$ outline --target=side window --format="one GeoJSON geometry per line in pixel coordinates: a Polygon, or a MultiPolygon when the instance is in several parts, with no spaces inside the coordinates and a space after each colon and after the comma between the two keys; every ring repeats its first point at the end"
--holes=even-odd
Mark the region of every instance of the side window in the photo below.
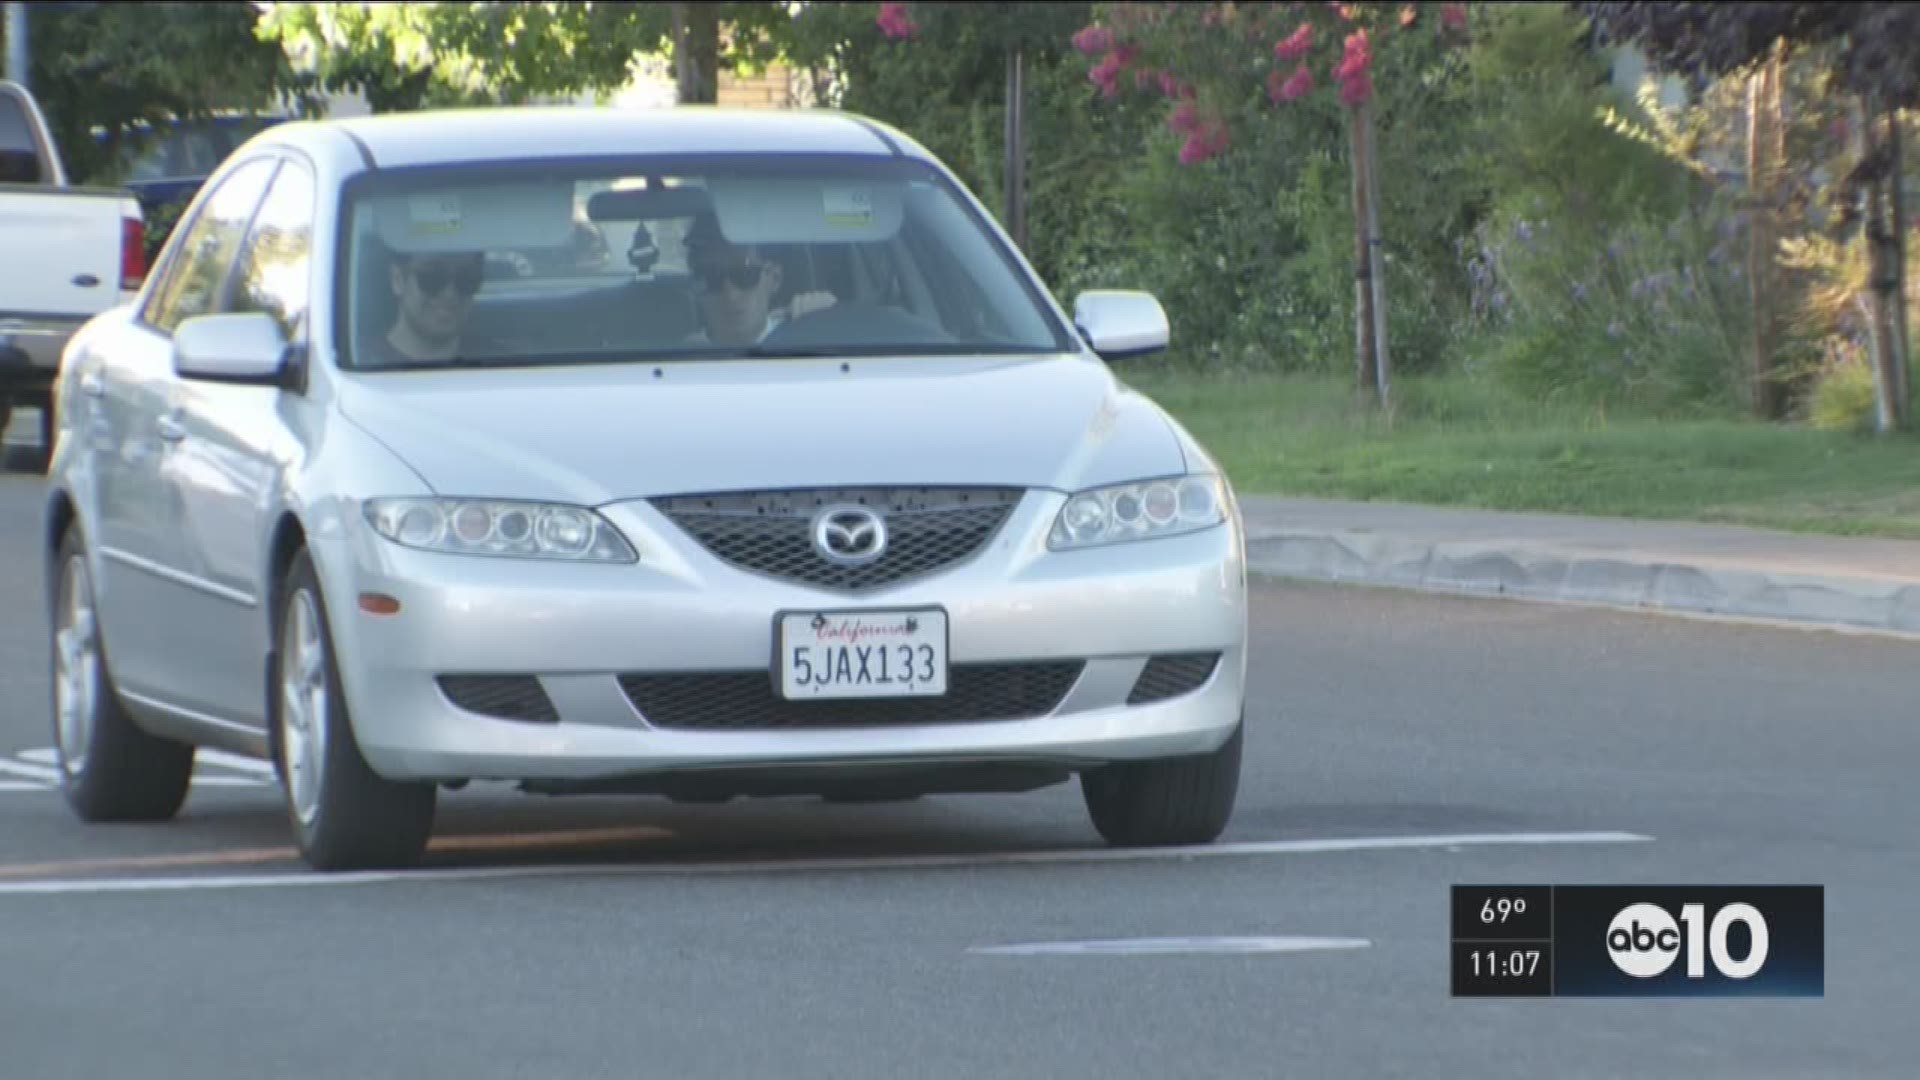
{"type": "Polygon", "coordinates": [[[235,312],[267,312],[276,318],[290,341],[298,333],[309,304],[310,286],[309,272],[315,204],[315,181],[304,166],[289,161],[275,177],[239,256],[232,302],[228,309],[235,312]]]}
{"type": "Polygon", "coordinates": [[[0,94],[0,182],[33,184],[47,181],[41,162],[39,146],[24,108],[20,102],[9,94],[0,94]]]}
{"type": "Polygon", "coordinates": [[[147,306],[144,317],[154,326],[169,335],[186,318],[219,311],[228,277],[243,238],[277,162],[270,158],[249,162],[223,180],[190,225],[147,306]]]}

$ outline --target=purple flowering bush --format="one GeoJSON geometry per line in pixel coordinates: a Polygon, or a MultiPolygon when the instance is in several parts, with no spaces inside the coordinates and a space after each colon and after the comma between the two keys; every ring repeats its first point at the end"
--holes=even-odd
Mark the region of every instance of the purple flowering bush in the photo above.
{"type": "Polygon", "coordinates": [[[1602,224],[1549,219],[1487,228],[1476,261],[1480,295],[1475,300],[1494,375],[1529,394],[1605,400],[1661,411],[1717,410],[1737,404],[1743,383],[1743,364],[1753,327],[1745,281],[1744,230],[1723,212],[1666,219],[1648,215],[1602,224]]]}

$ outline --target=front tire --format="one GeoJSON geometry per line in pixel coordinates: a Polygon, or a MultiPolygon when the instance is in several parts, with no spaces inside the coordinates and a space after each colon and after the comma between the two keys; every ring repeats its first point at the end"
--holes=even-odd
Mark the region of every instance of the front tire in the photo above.
{"type": "Polygon", "coordinates": [[[1111,844],[1124,847],[1210,844],[1225,830],[1235,804],[1241,767],[1244,719],[1227,742],[1215,751],[1184,757],[1109,764],[1080,774],[1083,796],[1096,830],[1111,844]]]}
{"type": "Polygon", "coordinates": [[[310,557],[304,549],[296,555],[277,604],[275,642],[277,665],[271,709],[277,732],[277,751],[290,820],[302,858],[316,870],[399,868],[416,864],[427,847],[435,816],[436,790],[432,784],[390,782],[369,767],[355,740],[333,650],[329,619],[310,557]]]}
{"type": "Polygon", "coordinates": [[[59,545],[52,624],[52,700],[56,758],[63,795],[76,815],[86,822],[164,821],[175,817],[189,793],[196,747],[150,734],[133,723],[112,686],[85,551],[78,526],[68,529],[59,545]]]}

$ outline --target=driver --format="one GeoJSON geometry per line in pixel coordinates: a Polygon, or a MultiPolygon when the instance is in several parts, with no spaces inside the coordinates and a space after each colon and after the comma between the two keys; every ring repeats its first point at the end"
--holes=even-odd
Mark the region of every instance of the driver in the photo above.
{"type": "Polygon", "coordinates": [[[687,260],[694,282],[704,328],[687,338],[687,345],[744,345],[759,342],[785,319],[792,319],[833,306],[838,301],[830,292],[818,291],[796,295],[782,312],[771,303],[779,291],[784,273],[778,263],[768,259],[756,246],[731,243],[722,235],[716,218],[707,213],[694,221],[686,240],[687,260]]]}
{"type": "Polygon", "coordinates": [[[484,253],[477,250],[427,254],[395,251],[390,273],[391,287],[397,306],[396,317],[388,332],[371,342],[374,357],[369,366],[389,366],[410,363],[454,360],[462,355],[463,341],[474,298],[484,280],[484,253]]]}

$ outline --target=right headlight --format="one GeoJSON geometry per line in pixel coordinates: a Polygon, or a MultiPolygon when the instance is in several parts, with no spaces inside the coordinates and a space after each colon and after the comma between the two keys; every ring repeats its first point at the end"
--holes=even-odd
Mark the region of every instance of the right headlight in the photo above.
{"type": "Polygon", "coordinates": [[[518,501],[420,497],[372,499],[364,505],[368,523],[385,539],[404,546],[447,553],[631,564],[638,558],[634,550],[613,526],[592,510],[576,506],[518,501]]]}
{"type": "Polygon", "coordinates": [[[1158,538],[1200,531],[1222,523],[1226,517],[1226,494],[1220,477],[1212,475],[1190,475],[1108,486],[1077,493],[1062,507],[1047,541],[1052,550],[1066,550],[1134,540],[1158,538]]]}

